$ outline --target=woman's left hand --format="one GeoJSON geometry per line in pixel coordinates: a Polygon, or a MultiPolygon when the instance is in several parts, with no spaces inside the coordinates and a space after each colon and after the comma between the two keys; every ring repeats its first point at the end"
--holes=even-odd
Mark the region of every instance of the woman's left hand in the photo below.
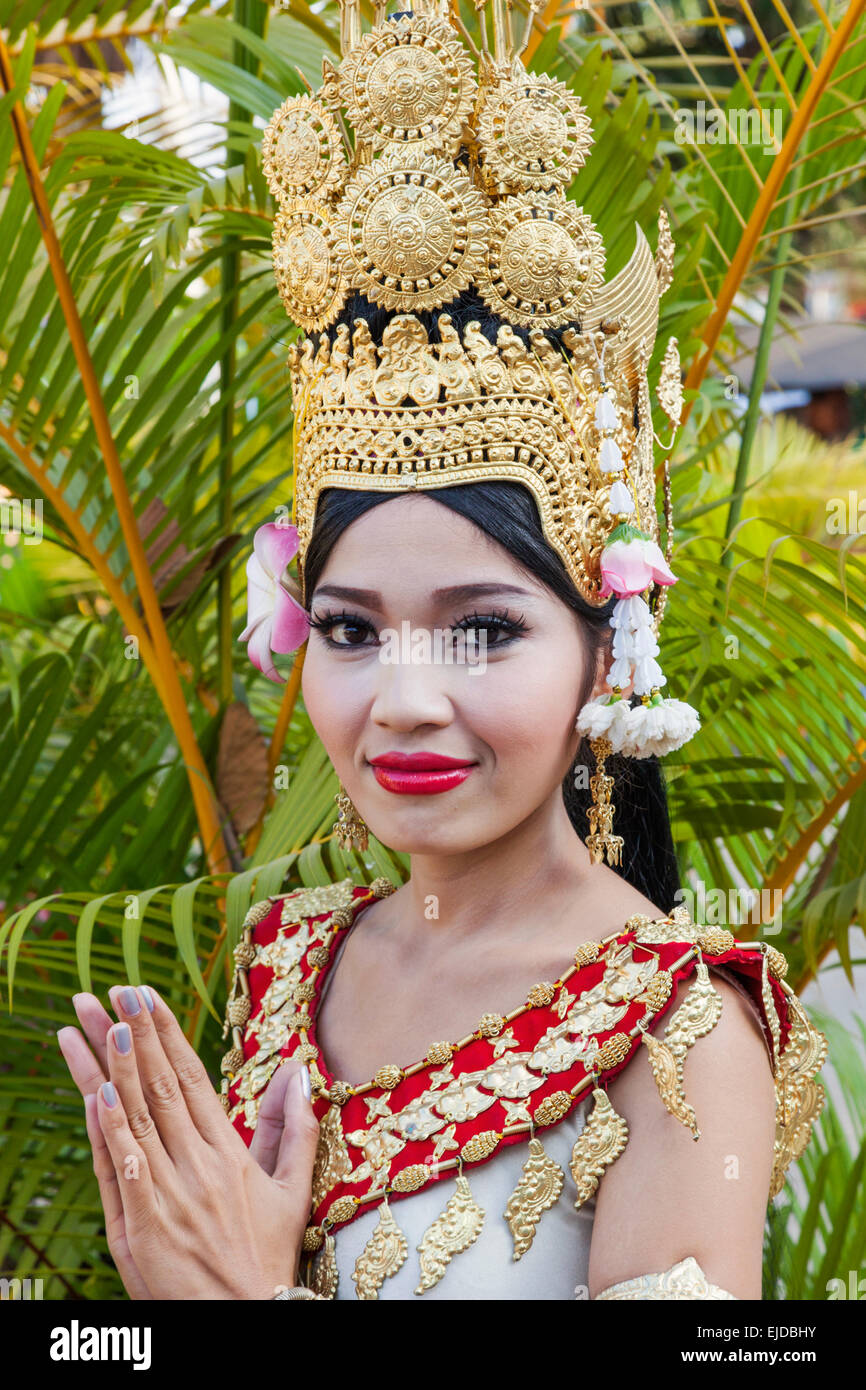
{"type": "Polygon", "coordinates": [[[76,1012],[90,1046],[75,1028],[60,1029],[57,1040],[85,1101],[88,1131],[105,1215],[109,1248],[132,1299],[269,1299],[283,1286],[296,1284],[301,1243],[310,1212],[311,1184],[319,1127],[302,1085],[303,1067],[289,1060],[278,1069],[263,1101],[253,1144],[249,1150],[227,1117],[200,1060],[187,1041],[173,1013],[152,989],[124,987],[109,991],[120,1022],[116,1025],[93,994],[74,995],[76,1012]]]}

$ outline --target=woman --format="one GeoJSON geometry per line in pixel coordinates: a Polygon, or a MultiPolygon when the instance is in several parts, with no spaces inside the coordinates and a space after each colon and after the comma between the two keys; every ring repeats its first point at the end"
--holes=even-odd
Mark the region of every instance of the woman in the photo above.
{"type": "MultiPolygon", "coordinates": [[[[344,12],[344,62],[317,98],[285,102],[265,136],[265,170],[282,205],[275,232],[276,279],[293,319],[315,336],[293,349],[297,527],[262,527],[250,567],[250,656],[276,679],[271,653],[308,643],[303,671],[304,704],[341,780],[339,837],[364,852],[368,830],[412,861],[406,884],[348,882],[267,899],[247,915],[228,1012],[223,1109],[165,1002],[146,989],[113,991],[117,1025],[91,995],[75,996],[83,1032],[61,1030],[61,1045],[85,1100],[112,1253],[132,1298],[760,1298],[764,1213],[820,1106],[821,1040],[783,980],[785,959],[770,947],[694,926],[675,904],[678,878],[656,754],[681,745],[698,727],[689,707],[663,697],[656,634],[672,573],[658,547],[647,366],[667,273],[663,226],[655,263],[643,237],[624,272],[602,284],[600,237],[562,191],[585,158],[588,137],[580,102],[547,80],[515,76],[515,47],[494,4],[496,68],[476,82],[438,5],[361,33],[352,3],[344,12]],[[334,103],[371,153],[347,169],[334,103]],[[288,589],[287,564],[299,548],[300,604],[288,589]],[[463,132],[473,121],[473,156],[461,158],[463,132]],[[546,119],[514,123],[526,101],[546,119]]],[[[676,421],[679,368],[670,349],[660,395],[676,421]]]]}
{"type": "MultiPolygon", "coordinates": [[[[634,915],[658,920],[673,903],[669,831],[659,790],[642,799],[643,840],[628,860],[629,876],[647,885],[644,892],[605,865],[593,865],[564,804],[581,756],[574,720],[590,683],[599,686],[598,627],[580,613],[526,501],[503,486],[389,498],[332,492],[307,569],[313,629],[304,668],[304,702],[350,796],[382,841],[412,855],[411,880],[390,897],[357,892],[361,908],[331,968],[315,1012],[318,1045],[332,1075],[359,1086],[391,1060],[423,1058],[435,1038],[460,1038],[490,1009],[511,1010],[537,981],[557,980],[581,946],[619,932],[634,915]],[[470,625],[486,635],[486,672],[467,664],[383,663],[380,633],[408,619],[414,632],[470,625]],[[489,531],[511,538],[514,554],[489,531]]],[[[291,1060],[278,1069],[261,1105],[250,1159],[165,1004],[148,990],[111,992],[121,1023],[114,1025],[92,996],[76,996],[77,1013],[121,1101],[109,1108],[98,1065],[75,1030],[62,1030],[64,1051],[85,1094],[113,1253],[131,1296],[180,1297],[264,1297],[295,1281],[310,1204],[317,1129],[291,1060]],[[124,1183],[123,1165],[132,1157],[138,1181],[124,1183]],[[126,1254],[123,1217],[136,1223],[126,1254]]],[[[475,1242],[425,1296],[456,1298],[595,1297],[609,1286],[695,1258],[709,1281],[737,1298],[760,1298],[763,1223],[773,1161],[774,1111],[772,1075],[757,1009],[730,980],[713,979],[722,1003],[720,1021],[688,1058],[687,1094],[701,1125],[701,1142],[661,1107],[651,1068],[643,1061],[624,1068],[606,1088],[613,1108],[628,1124],[630,1139],[593,1198],[576,1211],[566,1191],[538,1227],[534,1249],[515,1263],[509,1226],[499,1219],[527,1156],[527,1139],[470,1171],[471,1192],[487,1217],[475,1242]]],[[[410,1249],[417,1246],[445,1203],[448,1174],[394,1208],[410,1249]]],[[[342,1231],[336,1242],[340,1297],[356,1296],[351,1273],[380,1216],[375,1206],[342,1231]]],[[[538,1127],[546,1153],[564,1169],[593,1104],[589,1096],[555,1128],[538,1127]]],[[[411,1297],[419,1267],[407,1258],[378,1296],[411,1297]]],[[[291,894],[270,915],[292,914],[291,894]]],[[[383,1085],[368,1093],[380,1105],[390,1093],[383,1085]]],[[[650,1031],[662,1037],[667,1014],[650,1031]]]]}

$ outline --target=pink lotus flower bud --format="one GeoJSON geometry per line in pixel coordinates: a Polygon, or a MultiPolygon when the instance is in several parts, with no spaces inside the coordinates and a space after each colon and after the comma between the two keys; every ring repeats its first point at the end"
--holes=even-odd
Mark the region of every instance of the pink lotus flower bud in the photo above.
{"type": "Polygon", "coordinates": [[[653,582],[667,587],[677,581],[657,544],[648,538],[635,537],[627,540],[616,540],[609,544],[602,553],[601,564],[602,585],[600,593],[603,598],[613,594],[624,597],[640,594],[653,582]]]}
{"type": "Polygon", "coordinates": [[[271,660],[271,652],[285,654],[296,650],[308,637],[310,628],[308,614],[287,589],[283,581],[284,572],[298,551],[299,543],[297,527],[267,522],[254,535],[254,552],[247,563],[248,595],[248,623],[238,640],[248,642],[248,654],[253,665],[275,683],[285,683],[271,660]]]}

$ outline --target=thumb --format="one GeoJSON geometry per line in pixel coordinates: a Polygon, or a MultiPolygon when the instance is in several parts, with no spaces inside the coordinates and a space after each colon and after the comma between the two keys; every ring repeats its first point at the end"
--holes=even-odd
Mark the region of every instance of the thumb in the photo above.
{"type": "Polygon", "coordinates": [[[312,1109],[309,1071],[307,1067],[299,1064],[287,1081],[283,1104],[283,1127],[273,1172],[274,1179],[281,1184],[294,1185],[299,1182],[307,1186],[311,1182],[319,1138],[319,1124],[312,1109]]]}

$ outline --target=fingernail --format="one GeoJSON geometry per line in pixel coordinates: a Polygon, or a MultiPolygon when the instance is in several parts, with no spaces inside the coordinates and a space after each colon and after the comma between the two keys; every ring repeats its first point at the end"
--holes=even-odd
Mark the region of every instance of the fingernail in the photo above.
{"type": "Polygon", "coordinates": [[[101,1090],[104,1102],[109,1108],[113,1108],[117,1103],[117,1094],[114,1086],[111,1082],[106,1082],[101,1084],[101,1090]]]}
{"type": "Polygon", "coordinates": [[[146,1007],[150,1013],[154,1012],[155,1005],[153,995],[149,987],[145,986],[140,986],[137,991],[143,999],[146,1007]]]}
{"type": "Polygon", "coordinates": [[[119,1053],[126,1056],[131,1050],[132,1044],[131,1030],[127,1024],[123,1023],[114,1026],[111,1030],[113,1041],[119,1053]]]}
{"type": "Polygon", "coordinates": [[[307,1066],[303,1065],[301,1069],[300,1076],[302,1093],[308,1102],[311,1100],[311,1082],[309,1070],[307,1066]]]}
{"type": "Polygon", "coordinates": [[[130,1017],[140,1014],[141,1006],[136,989],[127,986],[120,990],[120,998],[123,1011],[130,1017]]]}

